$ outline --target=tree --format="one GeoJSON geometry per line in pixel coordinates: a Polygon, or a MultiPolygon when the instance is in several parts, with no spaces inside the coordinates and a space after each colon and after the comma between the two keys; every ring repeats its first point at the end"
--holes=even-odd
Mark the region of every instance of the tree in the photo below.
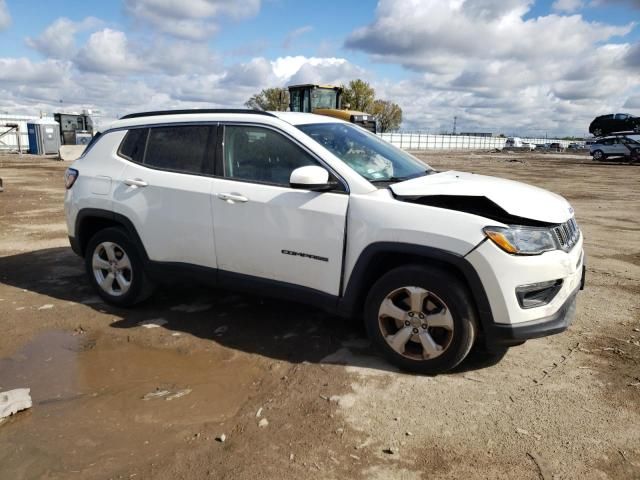
{"type": "Polygon", "coordinates": [[[259,93],[252,96],[245,104],[246,107],[259,110],[282,111],[288,110],[289,104],[289,94],[287,88],[279,88],[270,88],[264,89],[259,93]]]}
{"type": "Polygon", "coordinates": [[[398,104],[385,100],[374,100],[373,109],[372,113],[377,117],[378,125],[378,131],[383,133],[389,131],[398,129],[402,121],[402,110],[398,104]]]}
{"type": "Polygon", "coordinates": [[[373,113],[373,110],[375,98],[375,90],[371,87],[369,83],[359,79],[349,81],[348,85],[342,85],[343,90],[342,103],[344,109],[348,103],[350,109],[367,113],[373,113]]]}

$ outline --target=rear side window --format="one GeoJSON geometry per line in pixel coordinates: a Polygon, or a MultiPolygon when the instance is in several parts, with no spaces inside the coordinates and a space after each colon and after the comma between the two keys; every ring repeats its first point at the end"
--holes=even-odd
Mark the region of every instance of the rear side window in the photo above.
{"type": "Polygon", "coordinates": [[[133,129],[128,131],[119,149],[119,155],[123,157],[138,163],[142,163],[143,162],[145,147],[148,131],[146,128],[141,128],[137,129],[133,129]]]}
{"type": "Polygon", "coordinates": [[[213,162],[209,161],[208,148],[209,137],[211,128],[207,126],[197,126],[188,125],[184,126],[150,128],[146,154],[144,158],[144,164],[152,167],[189,173],[198,173],[213,174],[212,168],[213,162]]]}

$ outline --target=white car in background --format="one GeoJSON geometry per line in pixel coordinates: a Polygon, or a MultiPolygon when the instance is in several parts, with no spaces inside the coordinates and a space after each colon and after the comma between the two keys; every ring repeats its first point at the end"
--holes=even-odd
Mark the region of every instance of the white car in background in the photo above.
{"type": "Polygon", "coordinates": [[[518,148],[527,149],[531,151],[535,150],[536,145],[528,142],[524,142],[520,137],[508,137],[505,143],[505,148],[518,148]]]}
{"type": "Polygon", "coordinates": [[[357,126],[329,117],[304,113],[219,110],[150,112],[125,116],[96,138],[66,172],[65,212],[72,250],[84,258],[89,281],[106,302],[125,308],[150,296],[155,286],[189,278],[231,289],[246,290],[314,305],[341,316],[363,319],[372,342],[389,361],[406,370],[425,373],[445,372],[459,364],[475,344],[498,350],[566,330],[574,315],[577,295],[584,282],[583,238],[569,203],[562,197],[539,188],[512,181],[455,171],[440,172],[357,126]]]}

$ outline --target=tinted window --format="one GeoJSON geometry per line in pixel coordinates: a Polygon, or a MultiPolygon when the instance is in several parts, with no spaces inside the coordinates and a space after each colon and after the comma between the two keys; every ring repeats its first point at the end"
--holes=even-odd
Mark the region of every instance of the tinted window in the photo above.
{"type": "Polygon", "coordinates": [[[297,168],[304,166],[318,164],[304,150],[285,137],[271,130],[257,127],[243,126],[226,126],[224,136],[224,171],[225,177],[288,186],[291,172],[297,168]]]}
{"type": "Polygon", "coordinates": [[[120,147],[119,154],[124,157],[135,162],[142,163],[144,156],[144,152],[148,129],[141,128],[139,129],[133,129],[128,131],[120,147]]]}
{"type": "Polygon", "coordinates": [[[166,127],[151,128],[144,163],[157,168],[180,171],[191,173],[212,173],[208,159],[207,149],[210,127],[206,126],[173,126],[166,127]]]}

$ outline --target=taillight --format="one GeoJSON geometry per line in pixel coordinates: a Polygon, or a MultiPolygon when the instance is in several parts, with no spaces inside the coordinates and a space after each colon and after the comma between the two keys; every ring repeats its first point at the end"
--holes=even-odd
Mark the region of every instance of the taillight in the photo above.
{"type": "Polygon", "coordinates": [[[65,185],[66,189],[70,189],[73,185],[77,179],[79,174],[78,170],[72,168],[68,168],[65,172],[64,179],[65,181],[65,185]]]}

